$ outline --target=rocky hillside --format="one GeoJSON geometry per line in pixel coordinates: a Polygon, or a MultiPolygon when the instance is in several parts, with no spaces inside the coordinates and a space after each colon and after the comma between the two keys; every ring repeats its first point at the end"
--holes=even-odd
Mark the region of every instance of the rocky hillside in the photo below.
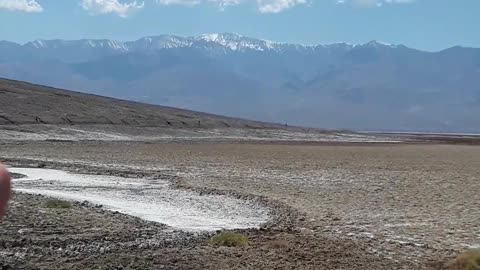
{"type": "Polygon", "coordinates": [[[167,127],[190,128],[219,128],[232,127],[251,128],[274,127],[276,125],[265,123],[238,119],[168,107],[152,105],[103,97],[58,89],[11,80],[0,79],[0,125],[37,124],[63,124],[68,125],[91,124],[101,124],[167,127]]]}

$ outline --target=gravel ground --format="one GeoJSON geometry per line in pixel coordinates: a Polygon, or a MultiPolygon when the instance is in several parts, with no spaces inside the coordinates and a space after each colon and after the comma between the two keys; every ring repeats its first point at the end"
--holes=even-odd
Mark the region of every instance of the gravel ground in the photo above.
{"type": "Polygon", "coordinates": [[[105,173],[105,169],[119,171],[136,171],[169,175],[178,187],[200,190],[221,190],[235,194],[252,194],[292,209],[297,215],[283,215],[281,220],[292,218],[279,227],[272,226],[260,231],[245,231],[252,241],[248,248],[219,248],[207,246],[205,236],[192,237],[181,234],[179,239],[189,239],[186,244],[129,249],[121,245],[132,241],[142,243],[150,237],[134,236],[118,227],[138,226],[139,230],[160,225],[155,231],[161,231],[161,225],[146,223],[134,218],[111,213],[94,207],[75,206],[72,211],[51,213],[39,208],[36,202],[44,197],[16,194],[10,208],[9,214],[2,223],[2,243],[5,247],[1,257],[4,264],[46,269],[53,264],[72,269],[97,268],[110,269],[116,266],[135,268],[196,269],[440,269],[439,265],[466,248],[478,245],[480,236],[480,194],[478,190],[480,163],[480,147],[456,145],[350,145],[341,146],[317,145],[203,143],[79,142],[12,142],[3,144],[1,157],[10,164],[23,160],[58,168],[67,167],[71,170],[84,170],[105,173]],[[64,246],[69,240],[89,242],[90,234],[78,234],[82,227],[74,223],[65,227],[67,216],[83,217],[98,214],[98,220],[82,221],[85,231],[102,224],[99,234],[114,234],[123,239],[114,239],[120,247],[109,252],[82,253],[75,255],[48,253],[52,240],[42,242],[40,255],[19,253],[15,248],[28,248],[29,244],[20,240],[48,235],[64,246]],[[35,223],[41,220],[55,222],[49,229],[35,229],[35,223]],[[20,237],[19,227],[33,229],[29,237],[20,237]],[[286,241],[282,248],[275,248],[273,242],[286,241]],[[11,262],[11,256],[25,258],[11,262]],[[115,220],[109,226],[107,220],[115,220]]]}
{"type": "Polygon", "coordinates": [[[340,240],[326,237],[321,234],[302,229],[282,230],[242,231],[249,239],[249,247],[240,248],[214,247],[207,244],[207,235],[196,235],[166,230],[165,226],[116,213],[101,210],[92,205],[77,203],[70,209],[50,209],[42,207],[47,198],[39,196],[14,193],[9,212],[2,223],[0,241],[2,248],[0,255],[0,265],[5,269],[366,269],[430,269],[408,261],[396,261],[363,251],[369,246],[359,242],[340,240]]]}

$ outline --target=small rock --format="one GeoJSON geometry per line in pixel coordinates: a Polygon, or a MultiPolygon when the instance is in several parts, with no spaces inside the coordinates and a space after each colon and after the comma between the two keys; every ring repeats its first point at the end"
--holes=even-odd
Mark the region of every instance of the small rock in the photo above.
{"type": "Polygon", "coordinates": [[[33,231],[31,230],[33,229],[23,228],[19,230],[18,229],[18,233],[23,234],[33,231]]]}

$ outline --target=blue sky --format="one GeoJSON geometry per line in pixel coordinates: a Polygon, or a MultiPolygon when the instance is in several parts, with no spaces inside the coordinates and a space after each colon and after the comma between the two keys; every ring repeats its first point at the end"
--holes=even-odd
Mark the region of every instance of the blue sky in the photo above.
{"type": "Polygon", "coordinates": [[[105,38],[123,40],[132,40],[144,36],[164,34],[191,35],[218,32],[232,32],[254,37],[284,42],[307,44],[318,44],[338,42],[359,43],[377,40],[395,44],[401,44],[420,49],[434,51],[457,45],[476,47],[480,47],[480,0],[136,0],[0,0],[0,39],[23,43],[35,39],[54,39],[105,38]]]}

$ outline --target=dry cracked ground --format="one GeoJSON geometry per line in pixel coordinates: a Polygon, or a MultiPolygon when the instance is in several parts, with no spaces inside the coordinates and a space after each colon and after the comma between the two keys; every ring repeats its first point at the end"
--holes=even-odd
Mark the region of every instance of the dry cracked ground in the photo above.
{"type": "Polygon", "coordinates": [[[86,204],[74,204],[72,209],[63,210],[42,208],[44,197],[21,194],[14,194],[9,211],[0,228],[0,263],[6,269],[444,269],[443,265],[460,252],[480,245],[480,147],[469,145],[413,144],[348,144],[342,145],[289,143],[181,142],[134,142],[10,141],[1,144],[0,158],[8,164],[25,164],[97,172],[125,172],[154,173],[181,180],[183,185],[196,188],[234,191],[238,193],[260,196],[289,209],[292,219],[280,225],[258,230],[242,231],[250,240],[249,247],[233,248],[209,246],[207,239],[210,235],[173,232],[161,225],[114,213],[86,204]]]}

